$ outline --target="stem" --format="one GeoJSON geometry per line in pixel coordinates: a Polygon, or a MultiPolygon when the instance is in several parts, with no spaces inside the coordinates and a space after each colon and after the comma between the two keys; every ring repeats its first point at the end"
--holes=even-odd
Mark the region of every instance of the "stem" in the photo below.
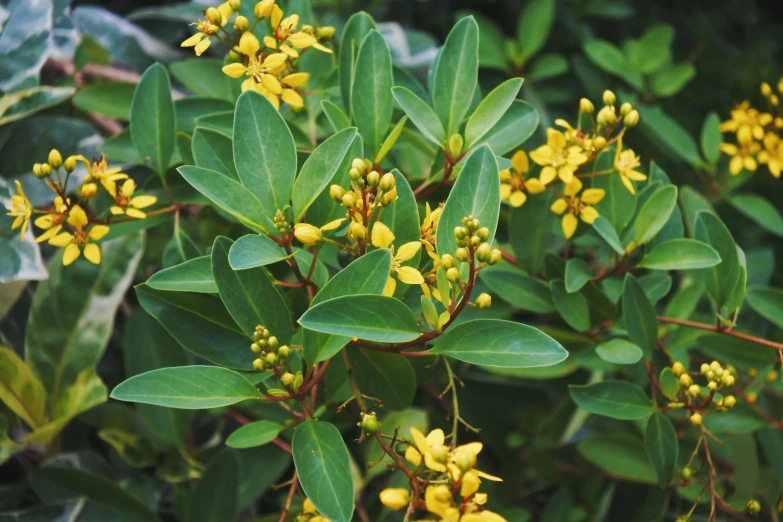
{"type": "Polygon", "coordinates": [[[295,470],[294,472],[284,508],[279,518],[278,517],[278,522],[285,522],[286,519],[293,500],[293,498],[297,488],[298,482],[297,472],[295,470]]]}
{"type": "Polygon", "coordinates": [[[676,319],[658,315],[657,319],[661,322],[719,333],[758,344],[781,351],[783,348],[783,344],[747,334],[721,328],[716,325],[712,325],[708,324],[676,319]]]}

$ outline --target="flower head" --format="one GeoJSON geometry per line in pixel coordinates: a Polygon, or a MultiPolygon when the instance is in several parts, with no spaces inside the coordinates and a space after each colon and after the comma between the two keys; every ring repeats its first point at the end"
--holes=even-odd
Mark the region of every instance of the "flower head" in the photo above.
{"type": "Polygon", "coordinates": [[[540,177],[540,182],[545,185],[549,183],[558,177],[565,183],[570,183],[577,168],[588,161],[588,156],[580,146],[576,145],[569,146],[565,134],[550,127],[547,131],[547,143],[539,147],[530,153],[530,157],[534,162],[543,167],[540,177]]]}
{"type": "Polygon", "coordinates": [[[721,143],[719,147],[724,154],[731,156],[729,163],[729,171],[731,175],[738,175],[744,169],[752,172],[756,171],[758,164],[755,158],[756,154],[760,152],[761,146],[758,142],[752,141],[747,143],[742,143],[738,146],[730,143],[721,143]]]}
{"type": "Polygon", "coordinates": [[[191,36],[181,43],[181,47],[193,47],[197,56],[201,56],[209,47],[211,43],[211,36],[217,33],[220,29],[226,25],[233,12],[228,1],[221,4],[216,8],[210,8],[205,11],[206,15],[204,19],[199,20],[190,25],[195,26],[198,32],[191,36]]]}
{"type": "Polygon", "coordinates": [[[54,198],[52,209],[45,215],[38,217],[34,222],[36,226],[47,231],[36,238],[36,242],[40,242],[47,241],[59,233],[62,227],[62,221],[66,218],[68,207],[70,200],[63,200],[63,197],[58,196],[54,198]]]}
{"type": "Polygon", "coordinates": [[[12,196],[11,200],[7,215],[15,218],[10,228],[15,229],[20,227],[20,240],[23,240],[33,208],[30,202],[26,196],[19,181],[15,179],[17,194],[12,196]]]}
{"type": "Polygon", "coordinates": [[[94,181],[100,182],[108,191],[115,181],[122,179],[126,179],[128,175],[121,172],[121,168],[109,168],[104,156],[99,159],[95,159],[91,162],[87,160],[84,156],[80,155],[75,157],[84,163],[88,173],[85,182],[94,181]]]}
{"type": "Polygon", "coordinates": [[[766,134],[763,141],[764,149],[759,152],[757,157],[760,164],[765,164],[770,172],[775,178],[779,178],[783,169],[783,140],[776,134],[771,132],[766,134]]]}
{"type": "Polygon", "coordinates": [[[622,137],[618,141],[614,161],[614,170],[618,172],[624,185],[631,194],[635,194],[635,187],[632,181],[643,181],[647,179],[646,175],[634,169],[641,167],[640,157],[635,154],[631,149],[622,150],[622,137]]]}
{"type": "Polygon", "coordinates": [[[294,14],[287,17],[283,18],[284,14],[282,10],[278,5],[274,5],[271,14],[271,23],[275,41],[265,42],[268,47],[275,48],[277,43],[279,43],[280,50],[288,55],[292,58],[296,58],[300,55],[295,49],[304,49],[312,47],[324,52],[331,53],[334,51],[319,44],[317,38],[312,33],[312,26],[304,26],[299,30],[296,29],[299,24],[299,15],[294,14]]]}
{"type": "Polygon", "coordinates": [[[67,266],[74,262],[84,251],[84,257],[94,264],[100,264],[101,256],[100,248],[96,244],[88,242],[91,240],[95,241],[99,240],[109,232],[109,227],[104,225],[94,225],[87,229],[89,221],[85,212],[79,205],[74,205],[69,212],[67,222],[73,229],[73,233],[65,232],[58,234],[49,240],[49,244],[65,248],[63,255],[63,264],[67,266]]]}
{"type": "Polygon", "coordinates": [[[520,207],[526,202],[527,198],[526,192],[532,194],[538,194],[546,190],[545,185],[537,178],[524,179],[524,174],[529,171],[529,163],[527,155],[523,150],[519,150],[512,157],[512,169],[505,169],[500,171],[501,191],[501,200],[507,202],[513,207],[520,207]]]}
{"type": "Polygon", "coordinates": [[[773,121],[772,115],[768,113],[762,113],[756,109],[750,106],[750,102],[744,101],[733,110],[731,112],[731,118],[720,125],[721,132],[732,132],[736,133],[738,141],[742,144],[746,144],[754,140],[761,140],[764,136],[764,127],[773,121]]]}
{"type": "Polygon", "coordinates": [[[151,206],[158,201],[156,197],[148,195],[132,196],[136,189],[136,182],[132,179],[127,179],[118,190],[115,182],[110,183],[108,190],[114,199],[116,204],[110,208],[111,214],[118,215],[125,214],[132,218],[142,219],[146,218],[146,215],[141,209],[151,206]]]}
{"type": "Polygon", "coordinates": [[[564,191],[564,196],[558,199],[551,205],[550,209],[557,214],[563,216],[561,225],[566,238],[570,239],[575,233],[578,223],[577,215],[584,222],[591,225],[599,215],[597,210],[592,206],[602,200],[605,195],[604,189],[587,189],[579,195],[583,185],[579,178],[574,178],[571,183],[567,184],[564,191]]]}

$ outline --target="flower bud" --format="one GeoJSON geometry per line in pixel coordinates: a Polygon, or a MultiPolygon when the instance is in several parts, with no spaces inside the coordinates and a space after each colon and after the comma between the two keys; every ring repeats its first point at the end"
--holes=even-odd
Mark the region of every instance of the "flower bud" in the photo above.
{"type": "Polygon", "coordinates": [[[481,262],[487,262],[491,254],[491,246],[487,243],[481,243],[476,250],[475,254],[477,259],[481,262]]]}
{"type": "Polygon", "coordinates": [[[448,457],[449,450],[445,445],[439,444],[435,444],[430,447],[431,454],[434,459],[438,462],[445,463],[448,457]]]}
{"type": "Polygon", "coordinates": [[[630,113],[633,108],[631,104],[627,102],[621,104],[620,109],[620,114],[623,116],[628,115],[626,114],[630,113]]]}
{"type": "Polygon", "coordinates": [[[361,174],[363,174],[365,170],[365,165],[363,159],[359,158],[356,158],[352,160],[351,167],[357,171],[361,174]]]}
{"type": "Polygon", "coordinates": [[[275,0],[263,0],[255,5],[254,12],[255,16],[260,19],[265,19],[270,16],[272,11],[275,4],[275,0]]]}
{"type": "Polygon", "coordinates": [[[482,241],[486,241],[489,237],[490,232],[488,228],[486,227],[482,227],[478,229],[476,233],[481,240],[482,241]]]}
{"type": "Polygon", "coordinates": [[[369,172],[366,177],[367,183],[369,186],[373,187],[378,185],[380,181],[380,174],[376,171],[372,170],[374,171],[369,172]]]}
{"type": "Polygon", "coordinates": [[[47,163],[43,163],[40,167],[40,176],[38,177],[46,177],[50,175],[52,171],[52,169],[51,165],[47,163]]]}
{"type": "Polygon", "coordinates": [[[755,515],[759,514],[761,510],[761,506],[759,502],[754,499],[750,499],[746,505],[745,509],[747,513],[751,515],[755,515]]]}
{"type": "Polygon", "coordinates": [[[685,374],[685,369],[684,365],[680,362],[675,362],[672,366],[672,371],[675,376],[680,377],[684,372],[685,374]]]}
{"type": "Polygon", "coordinates": [[[694,398],[700,396],[702,393],[701,388],[700,386],[696,384],[692,384],[688,389],[688,393],[694,398]]]}
{"type": "Polygon", "coordinates": [[[687,466],[683,468],[682,469],[680,473],[681,478],[686,481],[690,481],[694,474],[694,470],[687,466]]]}
{"type": "Polygon", "coordinates": [[[380,430],[381,425],[376,416],[375,412],[371,412],[370,414],[361,413],[361,419],[359,425],[363,430],[369,434],[374,434],[380,430]]]}
{"type": "Polygon", "coordinates": [[[637,125],[639,121],[639,114],[637,110],[631,110],[624,118],[623,122],[626,127],[633,127],[637,125]]]}
{"type": "Polygon", "coordinates": [[[456,259],[462,262],[468,262],[469,258],[469,253],[467,249],[465,248],[458,248],[455,253],[455,255],[456,259]]]}
{"type": "Polygon", "coordinates": [[[778,377],[778,372],[774,370],[772,370],[768,372],[766,376],[766,381],[771,382],[775,381],[778,377]]]}
{"type": "Polygon", "coordinates": [[[259,358],[253,361],[253,368],[257,371],[264,371],[266,366],[265,361],[259,358]]]}
{"type": "Polygon", "coordinates": [[[373,164],[369,159],[365,158],[361,160],[363,161],[364,169],[365,172],[370,171],[373,169],[373,164]]]}
{"type": "Polygon", "coordinates": [[[478,247],[481,243],[481,239],[476,235],[472,235],[469,240],[469,244],[473,247],[478,247]]]}
{"type": "Polygon", "coordinates": [[[222,23],[222,15],[218,9],[214,7],[209,7],[206,11],[206,17],[212,24],[220,26],[222,23]]]}
{"type": "Polygon", "coordinates": [[[291,348],[286,345],[282,345],[284,346],[279,347],[278,352],[277,350],[278,355],[281,359],[285,359],[289,357],[291,352],[291,348]]]}
{"type": "Polygon", "coordinates": [[[593,148],[596,152],[600,151],[606,148],[607,144],[607,143],[606,139],[602,136],[598,136],[594,138],[592,142],[593,148]]]}
{"type": "Polygon", "coordinates": [[[594,111],[594,105],[589,99],[585,98],[581,98],[579,104],[580,112],[587,114],[592,114],[594,111]]]}
{"type": "Polygon", "coordinates": [[[316,37],[319,39],[331,39],[334,35],[336,31],[335,27],[331,26],[324,26],[316,28],[316,37]]]}
{"type": "Polygon", "coordinates": [[[693,381],[691,377],[686,373],[684,373],[680,375],[679,382],[682,387],[686,388],[690,387],[693,383],[693,381]]]}
{"type": "Polygon", "coordinates": [[[491,296],[486,293],[481,293],[476,299],[475,304],[480,308],[487,308],[491,306],[491,296]]]}
{"type": "Polygon", "coordinates": [[[251,352],[253,352],[255,354],[259,354],[263,351],[262,350],[261,346],[257,343],[252,343],[250,346],[251,352]]]}
{"type": "Polygon", "coordinates": [[[455,227],[454,232],[455,239],[459,240],[463,239],[467,237],[469,233],[468,229],[465,227],[464,227],[459,226],[455,227]]]}
{"type": "Polygon", "coordinates": [[[242,61],[242,57],[239,53],[234,50],[230,50],[227,55],[228,61],[233,63],[237,63],[242,61]]]}
{"type": "Polygon", "coordinates": [[[270,336],[267,340],[267,345],[270,349],[274,350],[278,348],[279,343],[278,339],[274,336],[270,336]]]}
{"type": "Polygon", "coordinates": [[[54,168],[58,168],[62,165],[63,161],[62,157],[60,153],[57,149],[52,149],[49,153],[48,157],[48,161],[49,165],[54,168]]]}
{"type": "Polygon", "coordinates": [[[381,178],[379,183],[379,187],[383,192],[388,192],[395,188],[396,184],[396,181],[392,173],[385,173],[381,178]]]}
{"type": "Polygon", "coordinates": [[[280,376],[280,382],[285,386],[289,386],[293,383],[294,379],[294,375],[289,372],[287,372],[280,376]]]}
{"type": "Polygon", "coordinates": [[[724,374],[721,379],[722,383],[726,386],[730,386],[729,387],[734,385],[735,381],[734,377],[729,374],[725,373],[724,374]]]}
{"type": "Polygon", "coordinates": [[[356,222],[352,222],[349,228],[349,237],[359,240],[365,240],[367,233],[367,228],[363,225],[356,222]]]}
{"type": "Polygon", "coordinates": [[[457,283],[460,281],[461,277],[459,270],[455,267],[454,267],[447,269],[446,275],[447,279],[452,283],[457,283]]]}
{"type": "Polygon", "coordinates": [[[493,265],[497,264],[498,263],[502,260],[502,253],[500,249],[493,249],[490,254],[489,261],[488,259],[488,264],[493,265]]]}
{"type": "Polygon", "coordinates": [[[764,97],[768,97],[772,94],[772,90],[770,85],[766,82],[762,82],[760,87],[761,93],[764,97]]]}
{"type": "Polygon", "coordinates": [[[329,194],[331,198],[335,201],[341,203],[342,198],[346,193],[345,189],[339,185],[334,184],[330,186],[329,194]]]}
{"type": "Polygon", "coordinates": [[[702,423],[703,418],[702,417],[699,413],[693,413],[689,419],[691,423],[695,426],[700,426],[702,423]]]}
{"type": "Polygon", "coordinates": [[[462,151],[462,148],[464,144],[464,140],[460,134],[457,133],[450,136],[448,140],[448,149],[450,157],[453,158],[458,157],[462,151]]]}
{"type": "Polygon", "coordinates": [[[614,125],[617,121],[617,116],[614,110],[614,106],[603,107],[598,113],[597,118],[597,123],[602,126],[609,126],[614,125]]]}
{"type": "Polygon", "coordinates": [[[241,7],[241,0],[229,0],[229,6],[234,12],[238,11],[241,7]]]}
{"type": "Polygon", "coordinates": [[[265,359],[267,363],[271,366],[273,366],[277,364],[278,360],[278,358],[276,354],[272,352],[270,352],[266,354],[265,359]]]}
{"type": "Polygon", "coordinates": [[[475,452],[468,450],[458,450],[454,456],[453,459],[454,464],[462,471],[465,472],[473,469],[476,463],[476,456],[475,452]]]}
{"type": "Polygon", "coordinates": [[[81,188],[80,194],[83,199],[89,199],[93,197],[97,192],[97,185],[93,183],[84,183],[81,188]]]}
{"type": "Polygon", "coordinates": [[[379,497],[382,504],[390,510],[397,511],[404,509],[409,505],[410,499],[410,495],[407,489],[401,488],[388,488],[381,491],[379,497]]]}
{"type": "Polygon", "coordinates": [[[447,269],[452,268],[456,266],[456,261],[454,257],[448,254],[446,254],[441,257],[441,266],[445,269],[447,269]]]}
{"type": "Polygon", "coordinates": [[[722,368],[721,364],[717,361],[715,360],[711,362],[709,366],[712,371],[714,372],[718,370],[721,370],[722,368]]]}
{"type": "Polygon", "coordinates": [[[610,106],[615,104],[616,100],[616,96],[613,92],[609,90],[605,90],[603,93],[602,98],[603,102],[606,106],[610,106]]]}
{"type": "Polygon", "coordinates": [[[234,25],[234,29],[241,32],[247,31],[249,27],[249,20],[244,16],[239,15],[235,17],[234,25]]]}
{"type": "Polygon", "coordinates": [[[715,381],[711,381],[707,384],[707,388],[711,391],[716,391],[718,388],[718,383],[715,381]]]}
{"type": "Polygon", "coordinates": [[[302,243],[306,245],[316,245],[321,239],[321,231],[313,225],[303,223],[301,224],[297,224],[294,228],[294,236],[302,243]]]}
{"type": "Polygon", "coordinates": [[[733,396],[727,396],[723,398],[723,405],[727,408],[731,408],[736,405],[736,398],[733,396]]]}
{"type": "Polygon", "coordinates": [[[392,204],[399,197],[397,192],[396,187],[388,191],[383,193],[381,197],[381,206],[388,206],[392,204]]]}
{"type": "Polygon", "coordinates": [[[65,170],[69,173],[74,171],[76,167],[77,163],[77,158],[72,155],[67,158],[66,158],[64,162],[64,166],[65,170]]]}
{"type": "Polygon", "coordinates": [[[355,195],[351,192],[347,192],[349,193],[344,193],[340,200],[343,206],[349,209],[356,208],[356,203],[357,201],[355,195]]]}
{"type": "Polygon", "coordinates": [[[33,166],[32,170],[36,178],[43,178],[44,176],[42,172],[42,165],[39,163],[35,163],[33,166]]]}
{"type": "Polygon", "coordinates": [[[358,181],[362,176],[362,172],[359,170],[355,168],[351,168],[349,172],[349,176],[352,181],[358,181]]]}
{"type": "Polygon", "coordinates": [[[703,375],[707,375],[706,374],[710,369],[709,365],[706,363],[702,363],[700,367],[700,370],[703,375]]]}
{"type": "Polygon", "coordinates": [[[310,34],[312,35],[314,31],[314,27],[312,25],[308,24],[303,24],[305,25],[302,25],[300,30],[305,33],[310,34]]]}
{"type": "Polygon", "coordinates": [[[750,403],[754,403],[757,401],[758,397],[758,393],[754,391],[753,391],[746,393],[746,400],[750,403]]]}

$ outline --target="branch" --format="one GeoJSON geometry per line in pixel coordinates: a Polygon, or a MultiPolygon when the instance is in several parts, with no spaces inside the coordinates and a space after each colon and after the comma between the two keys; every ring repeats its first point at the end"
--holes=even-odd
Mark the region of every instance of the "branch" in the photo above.
{"type": "Polygon", "coordinates": [[[765,346],[776,350],[783,351],[783,344],[747,334],[740,333],[733,330],[724,329],[717,326],[708,324],[676,319],[663,316],[656,317],[660,322],[709,331],[719,333],[765,346]]]}

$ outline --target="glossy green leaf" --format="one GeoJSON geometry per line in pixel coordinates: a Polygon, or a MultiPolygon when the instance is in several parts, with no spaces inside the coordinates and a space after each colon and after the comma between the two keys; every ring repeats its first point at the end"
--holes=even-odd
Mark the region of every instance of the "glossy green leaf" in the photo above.
{"type": "Polygon", "coordinates": [[[774,205],[765,198],[755,194],[740,194],[729,197],[729,202],[734,208],[750,219],[756,224],[765,230],[779,237],[783,237],[783,217],[774,205]]]}
{"type": "Polygon", "coordinates": [[[321,192],[329,186],[337,171],[343,162],[356,135],[356,128],[347,128],[330,137],[318,146],[310,155],[304,163],[293,187],[291,196],[295,222],[301,221],[306,211],[321,192]]]}
{"type": "Polygon", "coordinates": [[[659,378],[659,383],[664,395],[668,398],[672,399],[676,397],[680,389],[679,378],[673,374],[671,368],[667,367],[661,371],[659,378]]]}
{"type": "Polygon", "coordinates": [[[46,410],[46,397],[44,388],[39,380],[12,349],[0,346],[0,399],[10,410],[24,421],[29,426],[34,429],[48,422],[48,416],[46,410]]]}
{"type": "Polygon", "coordinates": [[[149,287],[157,290],[186,292],[209,293],[217,293],[217,288],[212,271],[210,256],[202,256],[157,272],[148,279],[147,283],[149,287]]]}
{"type": "Polygon", "coordinates": [[[176,127],[177,131],[192,135],[200,118],[211,115],[225,113],[234,110],[234,103],[223,99],[201,96],[189,96],[175,101],[175,107],[177,119],[176,127]]]}
{"type": "Polygon", "coordinates": [[[112,333],[115,316],[131,282],[144,248],[143,235],[132,234],[101,244],[102,262],[97,266],[84,259],[79,259],[68,267],[63,267],[61,252],[54,255],[48,265],[49,279],[38,283],[25,332],[25,360],[47,389],[50,407],[57,404],[65,390],[76,381],[82,372],[99,361],[112,333]],[[57,328],[50,327],[55,317],[57,321],[57,328]]]}
{"type": "Polygon", "coordinates": [[[679,449],[679,444],[675,428],[667,416],[663,412],[657,411],[649,418],[645,434],[645,446],[647,454],[658,478],[658,484],[662,487],[667,487],[672,480],[678,457],[679,449]]]}
{"type": "MultiPolygon", "coordinates": [[[[236,81],[222,73],[223,61],[218,59],[214,59],[201,56],[178,61],[170,65],[171,75],[180,83],[197,95],[225,99],[231,101],[236,99],[236,81]]],[[[196,17],[202,14],[197,8],[196,17]]],[[[194,20],[195,18],[190,18],[186,21],[194,20]]]]}
{"type": "Polygon", "coordinates": [[[622,307],[623,317],[630,340],[644,351],[646,357],[650,357],[655,347],[658,336],[658,324],[655,309],[639,283],[631,274],[626,274],[622,299],[622,307]]]}
{"type": "Polygon", "coordinates": [[[779,328],[783,329],[783,290],[771,287],[757,286],[749,287],[746,298],[750,307],[760,315],[774,324],[779,328]]]}
{"type": "Polygon", "coordinates": [[[552,53],[547,53],[536,59],[531,68],[526,78],[531,82],[535,82],[557,77],[562,75],[569,71],[569,61],[563,55],[552,53]]]}
{"type": "Polygon", "coordinates": [[[667,97],[675,95],[684,88],[689,81],[693,79],[696,74],[696,69],[691,63],[678,63],[670,66],[659,71],[652,77],[651,86],[652,92],[659,97],[667,97]]]}
{"type": "Polygon", "coordinates": [[[465,131],[465,146],[467,150],[475,144],[496,125],[507,111],[517,96],[523,82],[523,78],[513,78],[504,82],[489,93],[479,105],[468,120],[465,131]]]}
{"type": "Polygon", "coordinates": [[[575,330],[584,332],[590,329],[590,313],[587,301],[581,293],[567,293],[563,280],[557,279],[549,282],[552,299],[558,312],[565,321],[575,330]]]}
{"type": "Polygon", "coordinates": [[[596,347],[596,352],[600,358],[613,364],[628,365],[637,363],[643,356],[643,351],[638,346],[623,338],[615,338],[604,342],[596,347]]]}
{"type": "Polygon", "coordinates": [[[568,353],[558,342],[539,330],[524,324],[492,319],[481,319],[465,322],[449,328],[432,342],[434,346],[428,353],[444,355],[479,366],[513,368],[529,368],[551,366],[566,359],[568,353]]]}
{"type": "Polygon", "coordinates": [[[696,141],[687,130],[682,127],[677,121],[668,115],[657,105],[634,104],[640,114],[640,128],[656,143],[666,152],[670,154],[676,159],[683,160],[694,166],[701,166],[703,161],[700,155],[696,141]]]}
{"type": "Polygon", "coordinates": [[[446,140],[445,131],[441,122],[431,107],[414,93],[405,87],[397,86],[392,88],[392,92],[395,99],[402,109],[421,133],[429,140],[437,146],[443,146],[446,140]]]}
{"type": "Polygon", "coordinates": [[[500,186],[497,161],[489,146],[481,146],[469,155],[445,204],[436,233],[436,247],[439,255],[453,254],[457,248],[454,232],[454,227],[461,226],[464,216],[472,215],[480,221],[482,227],[487,227],[490,232],[487,242],[491,243],[497,227],[500,207],[500,186]]]}
{"type": "Polygon", "coordinates": [[[587,460],[600,469],[616,477],[621,477],[630,481],[651,484],[657,483],[655,471],[648,459],[643,442],[626,434],[597,435],[579,443],[577,447],[579,453],[587,460]]]}
{"type": "Polygon", "coordinates": [[[39,86],[8,94],[0,97],[0,126],[16,121],[20,120],[51,107],[59,104],[70,98],[76,90],[72,87],[39,86]]]}
{"type": "Polygon", "coordinates": [[[143,309],[152,316],[187,350],[194,354],[218,365],[240,369],[250,369],[252,365],[252,355],[249,351],[250,338],[239,328],[218,298],[203,294],[159,291],[143,284],[136,287],[136,294],[143,309]]]}
{"type": "Polygon", "coordinates": [[[469,108],[477,85],[478,67],[478,26],[472,17],[467,17],[458,21],[452,29],[447,38],[435,65],[432,81],[432,93],[434,109],[446,131],[446,136],[450,136],[459,130],[459,127],[469,108]]]}
{"type": "Polygon", "coordinates": [[[300,424],[295,431],[292,444],[294,462],[302,488],[320,514],[336,522],[350,522],[354,508],[354,488],[350,457],[340,432],[331,424],[310,419],[300,424]]]}
{"type": "Polygon", "coordinates": [[[127,379],[115,387],[111,394],[112,399],[183,409],[205,409],[232,405],[245,400],[261,398],[261,394],[247,379],[235,371],[215,366],[179,366],[159,369],[140,374],[127,379]]]}
{"type": "Polygon", "coordinates": [[[539,125],[539,116],[536,110],[527,102],[520,100],[515,100],[501,118],[473,147],[485,144],[489,145],[497,155],[504,155],[513,150],[530,138],[539,125]]]}
{"type": "Polygon", "coordinates": [[[384,39],[378,31],[371,30],[363,40],[357,54],[350,98],[352,117],[367,148],[374,156],[381,148],[391,123],[393,108],[393,98],[391,92],[393,82],[391,53],[384,39]]]}
{"type": "Polygon", "coordinates": [[[235,520],[239,509],[239,484],[241,465],[238,454],[234,451],[226,450],[216,456],[201,478],[190,499],[187,522],[224,522],[228,520],[235,520]]]}
{"type": "Polygon", "coordinates": [[[201,127],[196,127],[193,133],[192,140],[192,146],[194,161],[196,166],[218,172],[238,182],[239,178],[234,165],[233,156],[232,142],[231,138],[219,132],[201,127]]]}
{"type": "Polygon", "coordinates": [[[266,235],[246,235],[239,238],[230,248],[228,259],[231,267],[235,270],[241,270],[269,265],[283,260],[289,257],[282,247],[266,235]]]}
{"type": "Polygon", "coordinates": [[[175,220],[174,232],[171,238],[164,247],[162,256],[163,260],[163,267],[168,268],[202,256],[200,249],[193,239],[179,225],[178,221],[175,220]]]}
{"type": "Polygon", "coordinates": [[[643,82],[641,77],[638,73],[634,72],[622,51],[611,43],[607,41],[599,39],[587,39],[583,45],[583,49],[588,58],[599,68],[622,79],[631,86],[640,91],[643,89],[643,82]]]}
{"type": "Polygon", "coordinates": [[[646,418],[653,414],[655,410],[651,401],[642,389],[632,383],[621,381],[606,381],[582,386],[570,385],[569,392],[573,401],[581,408],[590,413],[609,417],[621,420],[636,420],[646,418]]]}
{"type": "MultiPolygon", "coordinates": [[[[390,251],[386,249],[377,249],[357,259],[335,275],[327,284],[323,286],[312,301],[311,306],[340,297],[361,294],[382,294],[391,270],[392,260],[390,251]]],[[[348,343],[351,338],[343,335],[318,332],[305,328],[303,336],[303,353],[306,361],[310,364],[314,364],[330,358],[348,343]]]]}
{"type": "Polygon", "coordinates": [[[578,291],[593,278],[589,267],[585,261],[577,258],[567,260],[565,272],[565,288],[568,293],[573,293],[578,291]]]}
{"type": "Polygon", "coordinates": [[[720,256],[711,246],[696,240],[685,238],[681,239],[674,239],[661,243],[648,252],[637,266],[654,270],[681,270],[713,267],[721,262],[720,256]]]}
{"type": "Polygon", "coordinates": [[[704,122],[701,130],[700,139],[701,153],[709,164],[714,165],[719,161],[721,153],[719,146],[723,140],[723,136],[720,130],[720,116],[714,112],[710,112],[704,122]]]}
{"type": "Polygon", "coordinates": [[[344,113],[342,109],[330,101],[328,100],[321,100],[321,108],[328,120],[334,132],[338,132],[351,126],[351,122],[348,116],[344,113]]]}
{"type": "Polygon", "coordinates": [[[277,423],[266,420],[259,420],[243,426],[236,430],[226,439],[226,445],[230,447],[240,449],[261,446],[269,443],[275,439],[284,427],[277,423]]]}
{"type": "Polygon", "coordinates": [[[718,216],[708,212],[698,212],[695,221],[695,239],[710,245],[718,252],[721,262],[713,267],[698,270],[697,274],[700,280],[704,282],[708,292],[712,297],[718,309],[727,303],[731,294],[734,290],[740,277],[740,263],[736,245],[728,229],[718,216]]]}
{"type": "Polygon", "coordinates": [[[660,231],[669,219],[677,203],[677,188],[673,185],[666,185],[653,193],[645,202],[639,210],[634,224],[635,234],[635,240],[638,245],[642,245],[651,241],[660,231]]]}
{"type": "Polygon", "coordinates": [[[129,121],[131,103],[137,84],[122,82],[105,82],[81,88],[74,96],[72,100],[74,106],[86,112],[104,115],[125,121],[129,121]]]}
{"type": "Polygon", "coordinates": [[[394,411],[403,410],[411,406],[416,392],[416,374],[408,358],[401,357],[396,354],[373,351],[359,347],[350,346],[347,348],[350,361],[353,365],[353,373],[359,387],[363,393],[383,401],[384,408],[394,411]]]}
{"type": "Polygon", "coordinates": [[[402,302],[393,298],[380,295],[359,294],[361,295],[347,295],[323,301],[307,310],[299,319],[299,324],[308,329],[324,333],[358,338],[371,341],[393,343],[411,341],[419,336],[420,330],[412,311],[402,302]]]}
{"type": "Polygon", "coordinates": [[[205,196],[220,209],[230,214],[249,227],[265,232],[266,216],[262,204],[249,190],[233,180],[218,172],[194,166],[182,166],[177,169],[184,179],[205,196]]]}
{"type": "Polygon", "coordinates": [[[340,87],[344,107],[351,108],[351,90],[354,80],[354,74],[356,61],[361,43],[370,31],[376,29],[375,23],[372,17],[365,12],[361,11],[353,14],[346,23],[343,29],[339,45],[338,68],[340,87]]]}
{"type": "Polygon", "coordinates": [[[288,126],[278,110],[263,95],[249,89],[240,95],[236,106],[233,133],[233,147],[236,170],[243,186],[260,202],[262,211],[272,218],[278,209],[284,209],[289,203],[297,168],[296,146],[288,126]]]}
{"type": "Polygon", "coordinates": [[[521,15],[517,29],[517,40],[521,49],[523,57],[527,59],[537,53],[543,46],[550,32],[554,18],[555,10],[555,0],[535,0],[526,3],[521,15]]]}
{"type": "Polygon", "coordinates": [[[219,294],[228,311],[248,337],[252,337],[256,327],[262,325],[278,338],[280,344],[289,344],[292,334],[293,328],[287,303],[264,268],[260,267],[242,270],[234,270],[229,263],[229,251],[234,243],[226,237],[218,236],[215,240],[211,253],[212,269],[219,294]]]}
{"type": "Polygon", "coordinates": [[[542,280],[532,277],[518,269],[502,267],[491,267],[481,271],[479,278],[484,283],[499,297],[515,307],[537,313],[551,313],[556,311],[551,296],[548,285],[542,280]]]}
{"type": "Polygon", "coordinates": [[[165,68],[161,64],[157,63],[150,66],[145,72],[135,90],[130,110],[130,132],[133,143],[145,164],[157,172],[161,177],[165,176],[172,153],[175,147],[175,133],[176,113],[171,94],[171,86],[169,76],[165,68]]]}
{"type": "Polygon", "coordinates": [[[610,247],[617,253],[621,255],[625,255],[625,250],[619,237],[611,222],[603,216],[599,216],[593,223],[593,228],[610,247]]]}

